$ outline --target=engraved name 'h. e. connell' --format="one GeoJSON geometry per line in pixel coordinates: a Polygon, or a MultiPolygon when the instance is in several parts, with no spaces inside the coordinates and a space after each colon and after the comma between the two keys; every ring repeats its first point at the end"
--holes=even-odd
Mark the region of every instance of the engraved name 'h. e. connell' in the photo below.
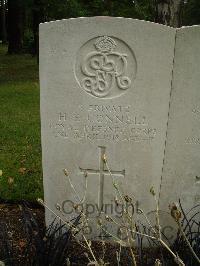
{"type": "Polygon", "coordinates": [[[136,75],[136,60],[133,52],[127,44],[117,38],[104,36],[92,39],[82,46],[78,54],[76,65],[76,77],[79,84],[82,89],[89,94],[96,97],[103,98],[112,98],[120,95],[124,93],[129,89],[133,87],[133,81],[136,75]]]}

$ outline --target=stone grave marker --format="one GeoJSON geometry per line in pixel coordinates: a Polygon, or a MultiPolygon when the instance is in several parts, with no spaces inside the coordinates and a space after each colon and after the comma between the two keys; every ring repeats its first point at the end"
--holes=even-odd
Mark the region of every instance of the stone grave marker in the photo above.
{"type": "MultiPolygon", "coordinates": [[[[40,24],[40,75],[41,97],[41,121],[44,191],[45,201],[49,208],[59,215],[63,212],[68,220],[77,215],[74,205],[82,204],[83,198],[86,205],[88,214],[91,218],[91,225],[87,236],[92,239],[97,239],[100,235],[99,229],[95,227],[101,211],[114,217],[121,213],[116,206],[116,192],[115,183],[119,186],[123,194],[133,198],[134,203],[147,212],[155,209],[155,203],[149,191],[152,186],[158,194],[162,172],[169,108],[173,65],[176,30],[162,25],[132,19],[104,17],[84,18],[70,19],[40,24]],[[63,169],[67,172],[68,177],[64,174],[63,169]]],[[[46,220],[49,225],[55,216],[46,209],[46,220]]],[[[112,233],[117,235],[117,229],[112,228],[112,233]]]]}
{"type": "MultiPolygon", "coordinates": [[[[167,210],[169,204],[174,202],[178,203],[180,198],[182,206],[186,213],[193,207],[200,203],[200,129],[200,46],[200,26],[193,26],[191,27],[184,27],[180,29],[177,29],[173,77],[172,88],[172,93],[170,107],[169,120],[167,134],[166,149],[162,179],[161,202],[161,210],[167,210]]],[[[170,221],[165,220],[168,224],[170,224],[170,221]]]]}

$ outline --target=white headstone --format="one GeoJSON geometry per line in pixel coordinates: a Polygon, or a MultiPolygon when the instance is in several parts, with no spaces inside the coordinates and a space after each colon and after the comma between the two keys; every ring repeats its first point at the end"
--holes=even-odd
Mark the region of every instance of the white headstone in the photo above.
{"type": "MultiPolygon", "coordinates": [[[[115,216],[118,211],[115,208],[115,200],[116,190],[106,164],[102,157],[106,156],[109,167],[113,175],[114,182],[118,182],[124,194],[136,199],[140,207],[146,211],[155,210],[155,203],[149,192],[152,185],[158,191],[162,172],[168,117],[176,30],[168,27],[148,22],[122,18],[97,17],[93,18],[79,18],[40,24],[40,69],[42,146],[45,202],[53,211],[60,215],[60,208],[65,214],[68,219],[72,218],[75,212],[72,206],[72,202],[78,205],[79,201],[67,177],[63,174],[63,169],[67,169],[71,181],[79,195],[80,199],[84,197],[87,179],[87,185],[85,201],[88,205],[88,210],[95,221],[99,208],[110,207],[108,213],[115,216]]],[[[92,226],[92,230],[88,236],[97,239],[99,232],[92,226]]],[[[49,223],[55,218],[47,209],[46,214],[46,221],[49,223]]]]}
{"type": "Polygon", "coordinates": [[[171,102],[167,136],[166,149],[162,182],[161,204],[161,208],[167,210],[169,204],[180,200],[184,210],[187,211],[196,205],[200,203],[200,26],[194,26],[192,27],[186,27],[177,30],[174,65],[171,102]]]}

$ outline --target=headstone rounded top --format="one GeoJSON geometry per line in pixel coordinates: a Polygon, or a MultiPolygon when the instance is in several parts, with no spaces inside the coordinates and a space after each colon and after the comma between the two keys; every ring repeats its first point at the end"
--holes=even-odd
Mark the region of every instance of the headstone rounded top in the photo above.
{"type": "Polygon", "coordinates": [[[117,21],[120,23],[125,23],[139,25],[145,25],[148,27],[158,27],[164,29],[169,29],[169,31],[171,27],[166,25],[157,23],[150,21],[136,19],[123,17],[102,16],[101,16],[95,16],[91,17],[82,17],[70,18],[58,20],[51,21],[40,23],[40,28],[44,26],[43,25],[47,26],[48,25],[50,26],[51,24],[55,25],[69,23],[75,23],[80,22],[82,25],[83,21],[87,23],[95,23],[95,21],[98,23],[116,23],[117,21]]]}

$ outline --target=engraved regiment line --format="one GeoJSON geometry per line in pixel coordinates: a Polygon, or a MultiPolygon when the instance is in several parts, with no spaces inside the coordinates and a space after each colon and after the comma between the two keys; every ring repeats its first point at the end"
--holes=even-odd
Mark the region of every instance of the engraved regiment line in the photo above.
{"type": "Polygon", "coordinates": [[[107,36],[101,36],[94,44],[96,50],[89,53],[84,57],[81,66],[81,71],[84,77],[80,82],[81,86],[85,91],[94,96],[102,98],[108,95],[108,94],[112,94],[112,90],[116,88],[120,90],[126,90],[130,87],[131,83],[131,79],[126,75],[128,64],[128,55],[124,53],[115,52],[117,45],[114,39],[107,36]]]}
{"type": "Polygon", "coordinates": [[[54,137],[61,137],[66,139],[81,140],[98,140],[105,139],[109,141],[149,141],[153,140],[156,136],[157,132],[156,128],[150,126],[147,117],[143,114],[132,113],[130,106],[105,106],[91,105],[85,108],[81,105],[80,110],[76,109],[74,112],[70,113],[62,112],[58,113],[58,121],[50,124],[50,128],[54,129],[53,130],[54,137]],[[84,109],[89,111],[85,112],[84,113],[84,109]]]}
{"type": "Polygon", "coordinates": [[[106,147],[100,146],[99,147],[98,147],[100,151],[99,162],[99,169],[86,169],[79,167],[82,174],[83,172],[84,176],[86,174],[98,174],[100,179],[99,182],[100,180],[99,196],[98,200],[99,208],[103,208],[104,184],[104,178],[106,175],[110,175],[110,174],[125,177],[125,169],[120,171],[109,170],[111,171],[109,172],[105,167],[105,163],[104,158],[103,160],[106,151],[106,147]]]}

